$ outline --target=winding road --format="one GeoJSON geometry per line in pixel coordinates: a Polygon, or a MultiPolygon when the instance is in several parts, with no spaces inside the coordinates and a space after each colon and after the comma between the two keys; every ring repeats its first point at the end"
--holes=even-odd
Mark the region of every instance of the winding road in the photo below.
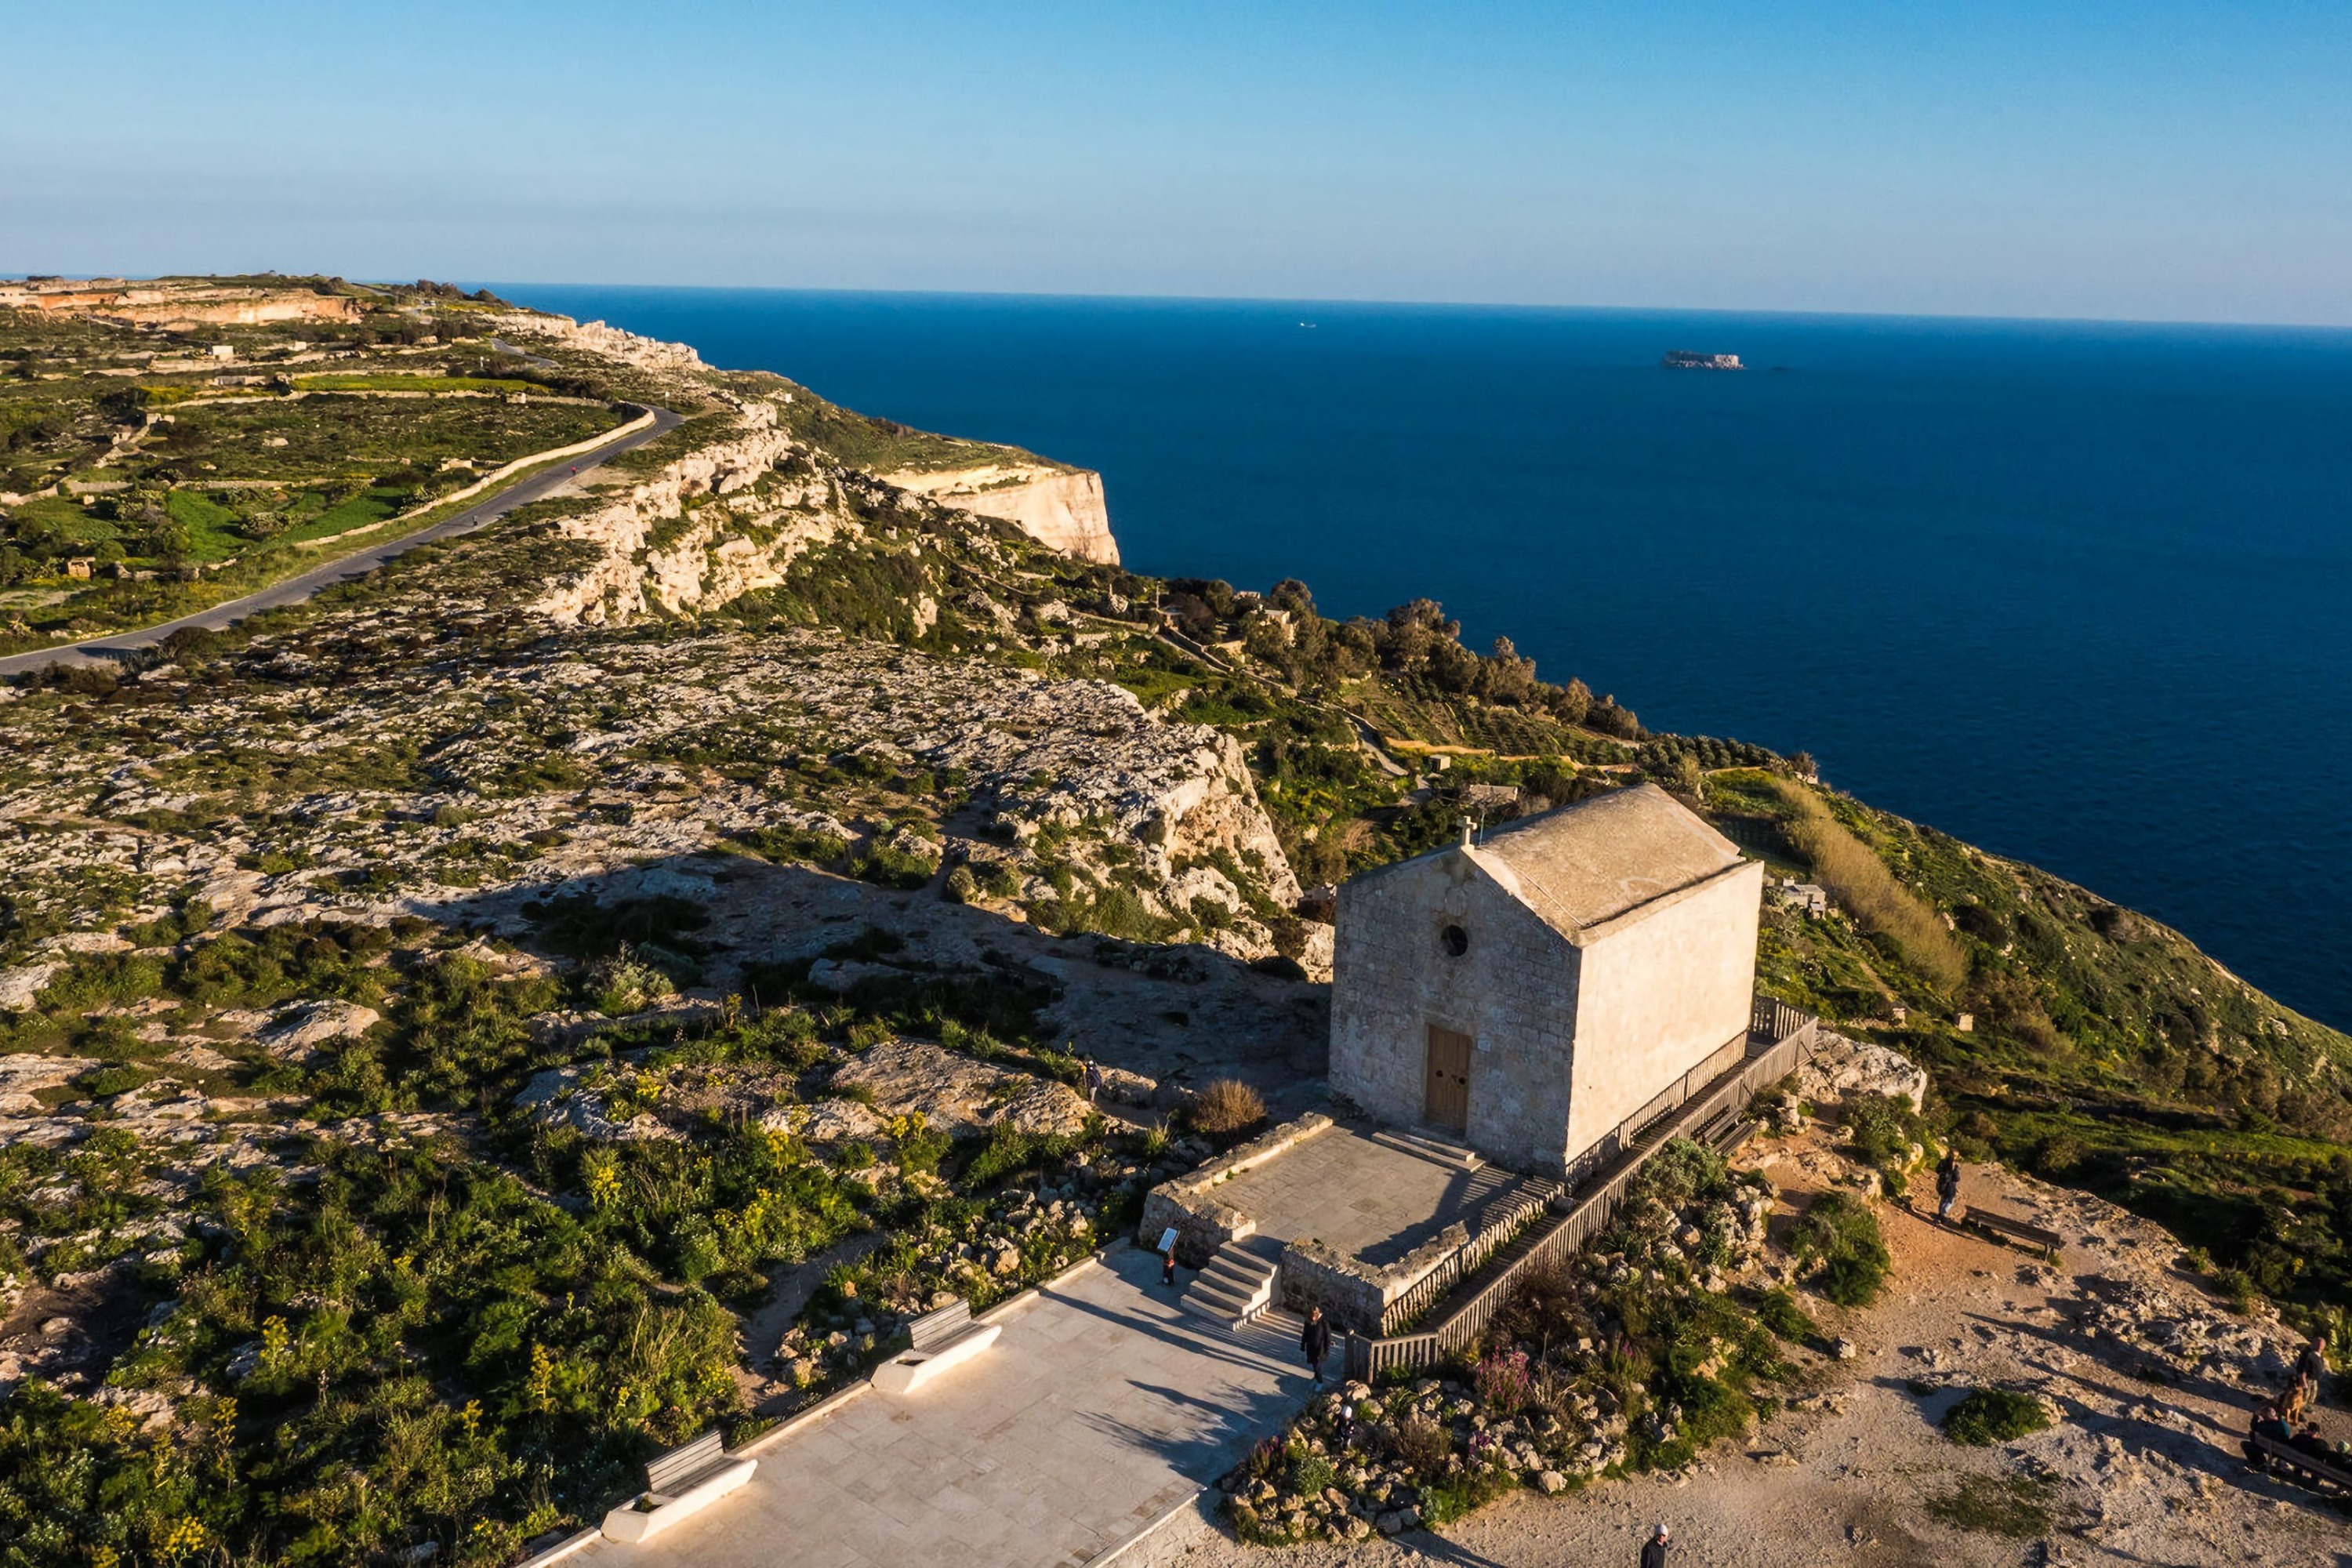
{"type": "Polygon", "coordinates": [[[146,627],[0,658],[0,679],[57,666],[121,664],[141,650],[156,647],[175,631],[187,628],[222,629],[256,612],[302,602],[330,585],[363,575],[412,548],[478,531],[519,506],[545,498],[580,474],[669,432],[683,422],[683,416],[664,408],[649,408],[653,424],[618,436],[570,461],[520,479],[449,518],[409,534],[369,545],[250,594],[190,615],[146,627]]]}

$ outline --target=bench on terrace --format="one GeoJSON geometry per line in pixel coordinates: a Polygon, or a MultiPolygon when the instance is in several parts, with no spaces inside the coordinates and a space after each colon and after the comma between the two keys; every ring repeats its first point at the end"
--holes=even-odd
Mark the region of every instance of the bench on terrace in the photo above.
{"type": "Polygon", "coordinates": [[[1960,1216],[1960,1223],[1986,1233],[1994,1238],[2039,1254],[2046,1260],[2056,1260],[2063,1239],[2057,1232],[1993,1211],[1969,1207],[1960,1216]]]}
{"type": "Polygon", "coordinates": [[[2352,1456],[2323,1459],[2287,1442],[2256,1434],[2247,1440],[2268,1458],[2270,1469],[2289,1474],[2315,1488],[2328,1484],[2352,1491],[2352,1456]]]}
{"type": "Polygon", "coordinates": [[[644,1542],[745,1484],[757,1468],[756,1461],[727,1456],[719,1433],[714,1429],[646,1463],[646,1490],[634,1502],[609,1511],[601,1531],[607,1539],[626,1542],[644,1542]]]}
{"type": "Polygon", "coordinates": [[[877,1367],[871,1381],[876,1389],[887,1394],[908,1394],[986,1349],[1001,1335],[1001,1325],[976,1323],[967,1302],[960,1300],[916,1319],[909,1326],[910,1348],[877,1367]]]}

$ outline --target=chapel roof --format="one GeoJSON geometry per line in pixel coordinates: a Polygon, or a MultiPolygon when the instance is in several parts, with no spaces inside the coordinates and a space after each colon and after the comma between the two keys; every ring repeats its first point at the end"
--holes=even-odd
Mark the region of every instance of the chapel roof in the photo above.
{"type": "Polygon", "coordinates": [[[1465,853],[1554,929],[1570,937],[1720,874],[1742,859],[1735,846],[1657,785],[1645,783],[1496,827],[1465,853]]]}

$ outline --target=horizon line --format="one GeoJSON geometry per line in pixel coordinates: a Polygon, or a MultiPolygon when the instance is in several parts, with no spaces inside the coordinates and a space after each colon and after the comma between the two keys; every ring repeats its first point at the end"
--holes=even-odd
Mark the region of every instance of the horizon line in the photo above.
{"type": "MultiPolygon", "coordinates": [[[[2147,317],[1980,314],[1957,311],[1839,310],[1769,307],[1634,305],[1394,299],[1386,297],[1172,294],[1007,289],[899,289],[767,284],[680,284],[535,280],[484,280],[479,287],[602,289],[709,292],[746,292],[1020,300],[1256,305],[1292,307],[1367,307],[1459,310],[1780,317],[1862,321],[1929,321],[2105,327],[2159,327],[2325,332],[2352,335],[2352,321],[2336,322],[2147,317]]],[[[372,283],[389,279],[352,279],[372,283]]]]}
{"type": "MultiPolygon", "coordinates": [[[[2352,335],[2352,322],[2174,317],[2107,317],[2059,314],[1996,314],[1962,311],[1801,309],[1790,307],[1615,304],[1408,299],[1369,296],[1311,296],[933,288],[927,289],[797,284],[623,282],[541,279],[479,279],[476,286],[493,289],[535,288],[635,289],[711,293],[766,293],[940,299],[1130,303],[1406,309],[1462,311],[1656,314],[1811,319],[1853,321],[1911,321],[2117,328],[2160,328],[2307,332],[2352,335]]],[[[272,269],[261,272],[49,273],[21,271],[0,274],[0,281],[25,282],[37,279],[72,282],[155,282],[182,279],[324,276],[363,285],[412,285],[420,279],[402,277],[356,277],[337,273],[287,273],[272,269]]]]}

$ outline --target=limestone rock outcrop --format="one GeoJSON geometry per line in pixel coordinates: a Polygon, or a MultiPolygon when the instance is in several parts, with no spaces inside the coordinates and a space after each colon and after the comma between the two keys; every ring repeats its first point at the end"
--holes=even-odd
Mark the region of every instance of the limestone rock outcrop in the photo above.
{"type": "Polygon", "coordinates": [[[1831,1104],[1854,1094],[1877,1094],[1904,1098],[1916,1110],[1922,1107],[1929,1079],[1927,1070],[1885,1046],[1856,1040],[1824,1030],[1812,1056],[1798,1071],[1798,1095],[1816,1104],[1831,1104]]]}
{"type": "Polygon", "coordinates": [[[1101,478],[1097,472],[1009,458],[969,468],[896,471],[878,476],[884,482],[957,510],[1012,522],[1040,542],[1075,556],[1108,564],[1118,564],[1120,555],[1110,528],[1101,478]]]}

